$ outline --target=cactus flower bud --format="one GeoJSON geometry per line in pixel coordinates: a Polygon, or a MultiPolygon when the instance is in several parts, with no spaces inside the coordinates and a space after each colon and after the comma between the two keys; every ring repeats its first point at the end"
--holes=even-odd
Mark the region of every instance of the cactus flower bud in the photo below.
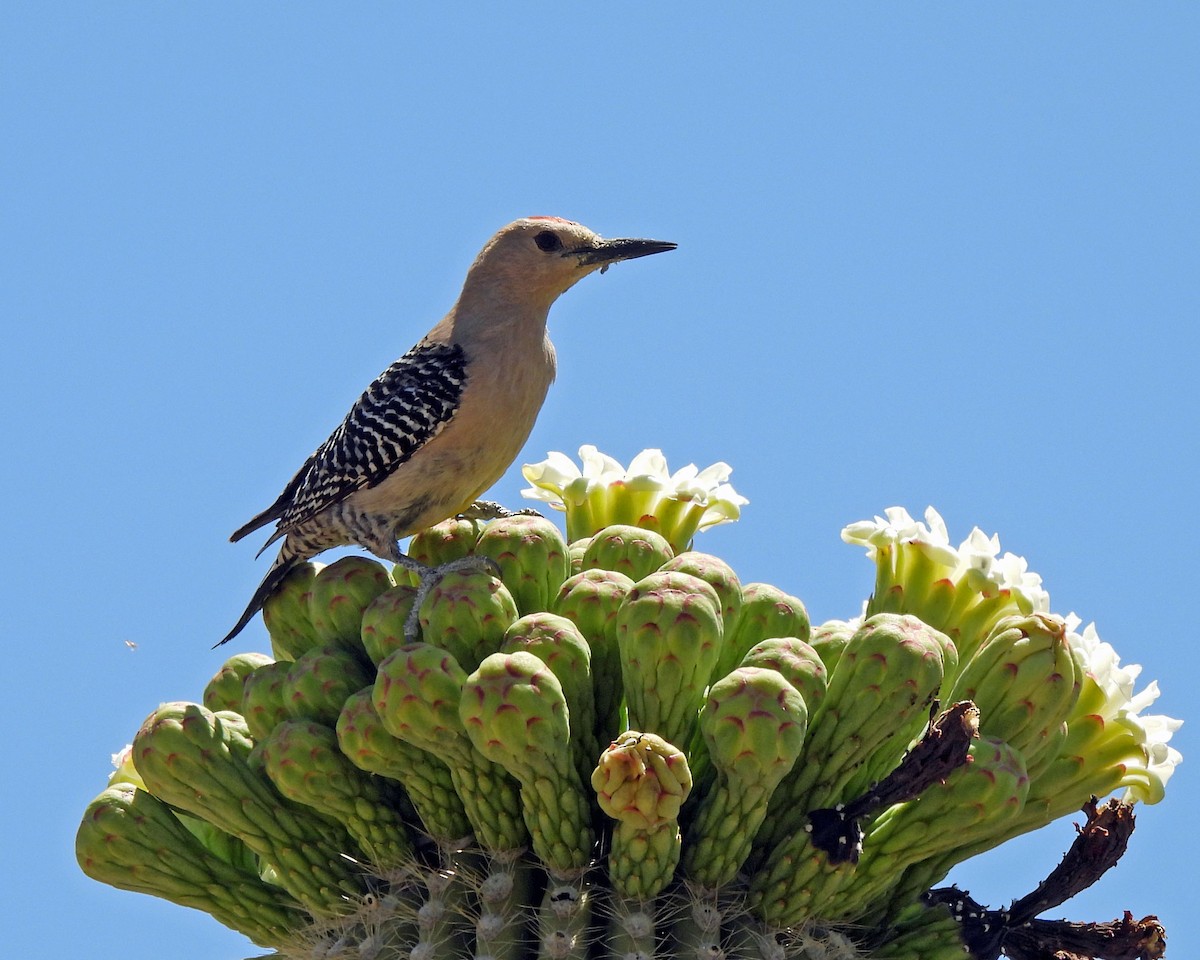
{"type": "Polygon", "coordinates": [[[460,704],[460,719],[476,750],[505,769],[521,783],[522,810],[535,853],[555,876],[578,874],[590,860],[593,840],[588,800],[571,751],[567,703],[557,677],[537,656],[523,652],[492,654],[466,679],[460,704]]]}
{"type": "Polygon", "coordinates": [[[482,659],[499,649],[506,630],[518,618],[518,609],[510,592],[502,581],[481,570],[465,570],[448,573],[434,586],[422,606],[420,617],[422,636],[429,642],[451,652],[464,670],[474,669],[482,659]]]}
{"type": "Polygon", "coordinates": [[[681,807],[691,789],[692,781],[685,755],[658,735],[630,730],[626,732],[603,753],[591,779],[602,810],[616,821],[609,858],[610,879],[615,893],[621,898],[645,901],[657,896],[673,877],[681,853],[681,836],[677,818],[681,807]]]}
{"type": "Polygon", "coordinates": [[[317,574],[325,565],[307,561],[293,568],[263,604],[262,617],[270,637],[273,654],[277,660],[293,660],[308,649],[322,642],[311,620],[310,609],[312,586],[317,574]]]}
{"type": "Polygon", "coordinates": [[[685,573],[654,573],[634,585],[617,613],[616,632],[622,660],[622,674],[631,727],[654,733],[672,743],[689,744],[703,695],[721,649],[722,625],[716,593],[707,583],[685,573]]]}
{"type": "Polygon", "coordinates": [[[309,613],[315,633],[323,645],[337,643],[360,653],[365,653],[360,635],[363,612],[377,596],[394,585],[386,568],[376,560],[358,556],[348,556],[340,559],[320,570],[312,582],[309,606],[309,613]]]}
{"type": "Polygon", "coordinates": [[[246,677],[256,669],[273,662],[271,657],[260,653],[242,653],[229,657],[204,688],[202,699],[203,705],[211,711],[229,710],[241,713],[243,700],[243,685],[246,677]]]}
{"type": "Polygon", "coordinates": [[[569,573],[569,553],[565,542],[555,523],[539,516],[513,515],[490,522],[480,534],[475,550],[478,555],[491,557],[499,568],[501,578],[511,594],[521,615],[546,610],[569,573]]]}

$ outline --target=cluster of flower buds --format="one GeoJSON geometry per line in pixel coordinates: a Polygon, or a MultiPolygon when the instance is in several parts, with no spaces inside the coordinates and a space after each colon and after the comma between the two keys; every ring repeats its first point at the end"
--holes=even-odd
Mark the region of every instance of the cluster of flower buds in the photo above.
{"type": "MultiPolygon", "coordinates": [[[[901,510],[844,529],[845,540],[866,545],[877,566],[876,588],[860,618],[811,626],[802,601],[767,583],[743,583],[723,560],[689,549],[697,531],[735,518],[746,501],[729,486],[726,464],[669,473],[659,451],[645,451],[628,468],[585,446],[582,470],[560,453],[524,470],[536,497],[566,511],[567,536],[539,515],[444,522],[412,538],[409,555],[431,566],[470,555],[491,558],[489,568],[448,573],[419,609],[420,642],[404,633],[417,592],[405,571],[357,556],[295,570],[263,609],[273,654],[236,654],[211,679],[198,703],[164,703],[145,720],[106,788],[88,807],[77,835],[77,860],[90,877],[204,910],[281,958],[708,958],[924,960],[998,954],[997,919],[958,891],[930,891],[956,863],[1120,790],[1109,819],[1122,825],[1122,843],[1060,865],[1062,901],[1116,862],[1132,827],[1131,804],[1157,802],[1180,755],[1167,744],[1179,721],[1142,714],[1158,690],[1132,691],[1138,674],[1075,618],[1054,616],[1039,578],[978,531],[954,549],[936,512],[918,524],[901,510]]],[[[1042,886],[1004,949],[1056,949],[1055,929],[1029,948],[1029,922],[1049,904],[1042,886]]],[[[1161,956],[1162,931],[1151,916],[1127,936],[1147,956],[1161,956]]]]}

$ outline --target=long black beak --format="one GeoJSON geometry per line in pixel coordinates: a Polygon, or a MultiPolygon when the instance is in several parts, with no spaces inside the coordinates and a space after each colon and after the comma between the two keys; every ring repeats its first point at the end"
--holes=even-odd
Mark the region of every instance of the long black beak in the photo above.
{"type": "Polygon", "coordinates": [[[676,249],[677,243],[646,239],[619,238],[599,241],[598,245],[564,251],[563,256],[577,256],[581,265],[609,264],[625,260],[633,259],[676,249]]]}

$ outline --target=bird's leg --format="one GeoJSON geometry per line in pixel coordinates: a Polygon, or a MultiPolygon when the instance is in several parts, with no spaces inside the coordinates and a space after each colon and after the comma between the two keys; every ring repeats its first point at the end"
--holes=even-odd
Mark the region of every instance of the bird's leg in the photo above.
{"type": "Polygon", "coordinates": [[[488,556],[469,555],[432,567],[415,560],[402,552],[397,545],[388,557],[418,579],[417,592],[404,625],[405,640],[410,643],[418,642],[420,638],[419,612],[429,593],[447,574],[468,570],[485,572],[499,579],[500,571],[495,561],[488,556]]]}
{"type": "Polygon", "coordinates": [[[472,520],[491,520],[505,518],[513,516],[543,516],[532,508],[525,508],[515,511],[511,511],[498,502],[483,500],[478,500],[459,515],[465,519],[472,520]]]}

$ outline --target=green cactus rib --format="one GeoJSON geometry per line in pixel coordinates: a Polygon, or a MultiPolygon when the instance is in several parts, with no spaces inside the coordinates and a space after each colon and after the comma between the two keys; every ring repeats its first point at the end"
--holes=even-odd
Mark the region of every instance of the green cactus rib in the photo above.
{"type": "Polygon", "coordinates": [[[590,781],[603,812],[615,821],[609,855],[609,877],[614,894],[622,900],[648,901],[663,891],[673,878],[681,853],[682,842],[678,819],[680,809],[692,787],[692,780],[686,757],[683,752],[656,734],[629,730],[604,751],[590,781]]]}
{"type": "Polygon", "coordinates": [[[653,573],[674,556],[674,552],[664,537],[653,531],[630,525],[616,524],[602,529],[592,537],[583,555],[581,569],[599,568],[623,573],[635,582],[653,573]]]}
{"type": "Polygon", "coordinates": [[[261,653],[239,653],[227,659],[205,686],[201,701],[206,708],[213,711],[226,710],[241,712],[243,701],[243,685],[246,677],[258,668],[274,662],[271,657],[261,653]]]}
{"type": "Polygon", "coordinates": [[[412,644],[399,649],[380,664],[373,691],[373,704],[389,733],[438,757],[449,767],[452,781],[479,844],[490,853],[505,853],[528,846],[529,838],[522,815],[519,785],[503,768],[484,757],[472,745],[458,713],[466,674],[449,651],[427,644],[412,644]]]}
{"type": "Polygon", "coordinates": [[[361,627],[363,612],[376,597],[394,585],[388,570],[379,561],[359,556],[342,557],[320,570],[312,582],[309,604],[309,615],[320,645],[338,644],[365,656],[361,638],[361,627]]]}
{"type": "Polygon", "coordinates": [[[262,608],[262,617],[269,634],[273,653],[277,660],[293,660],[312,647],[321,644],[308,613],[313,581],[324,565],[307,561],[293,568],[276,589],[265,601],[262,608]]]}
{"type": "Polygon", "coordinates": [[[89,877],[119,888],[145,893],[208,912],[220,922],[246,935],[259,946],[277,946],[308,922],[309,917],[283,889],[264,883],[257,874],[236,868],[208,851],[160,799],[130,783],[118,783],[107,788],[88,805],[76,836],[76,855],[80,866],[89,877]]]}
{"type": "Polygon", "coordinates": [[[507,630],[500,653],[527,652],[537,657],[552,671],[562,687],[568,713],[570,730],[570,750],[581,784],[587,783],[601,749],[597,737],[593,679],[591,669],[591,651],[583,635],[570,619],[545,612],[522,616],[507,630]]]}
{"type": "Polygon", "coordinates": [[[610,902],[606,903],[607,920],[604,942],[609,957],[624,960],[631,958],[653,958],[659,955],[658,906],[655,902],[646,900],[610,898],[610,902]]]}
{"type": "Polygon", "coordinates": [[[344,913],[363,892],[361,866],[354,858],[357,847],[343,826],[284,800],[265,777],[252,770],[247,761],[252,745],[243,719],[232,712],[213,713],[197,704],[178,702],[162,705],[149,716],[135,737],[132,749],[133,764],[152,795],[237,837],[274,868],[280,884],[305,907],[319,915],[344,913]]]}
{"type": "Polygon", "coordinates": [[[680,957],[723,957],[727,955],[721,944],[723,925],[728,925],[730,919],[722,908],[721,899],[715,889],[706,889],[689,886],[673,897],[674,917],[669,934],[676,955],[680,957]]]}
{"type": "Polygon", "coordinates": [[[1031,785],[1022,752],[999,738],[985,736],[971,743],[968,762],[954,770],[946,779],[927,788],[915,799],[889,807],[873,821],[864,838],[862,854],[852,880],[835,889],[828,887],[815,900],[813,907],[824,920],[854,921],[864,916],[895,884],[910,865],[932,860],[990,837],[1021,814],[1031,785]]]}
{"type": "Polygon", "coordinates": [[[721,650],[722,625],[716,593],[707,583],[685,573],[655,573],[636,583],[620,607],[616,619],[616,634],[621,655],[623,683],[631,728],[653,732],[669,742],[687,745],[691,739],[703,694],[721,650]]]}
{"type": "Polygon", "coordinates": [[[589,647],[593,689],[594,708],[596,716],[594,738],[597,746],[601,747],[611,741],[625,727],[621,715],[623,692],[620,652],[616,636],[616,616],[620,606],[635,583],[628,577],[616,571],[592,569],[574,574],[564,582],[552,604],[551,612],[568,618],[576,625],[589,647]]]}
{"type": "Polygon", "coordinates": [[[465,671],[474,669],[484,657],[499,650],[506,630],[518,617],[517,605],[506,585],[482,569],[449,572],[435,585],[422,605],[420,616],[422,635],[427,640],[450,652],[465,671]]]}
{"type": "Polygon", "coordinates": [[[560,681],[544,662],[532,653],[491,654],[465,681],[459,708],[460,719],[476,749],[520,781],[522,811],[535,853],[553,875],[567,876],[579,873],[590,862],[594,838],[590,824],[589,799],[578,773],[570,746],[570,730],[567,704],[560,681]]]}
{"type": "Polygon", "coordinates": [[[1081,683],[1063,619],[1035,613],[1026,617],[1008,617],[999,621],[958,675],[950,694],[951,700],[972,699],[980,709],[981,733],[1003,739],[1024,755],[1032,776],[1037,776],[1041,757],[1051,762],[1060,743],[1059,735],[1079,696],[1081,683]]]}
{"type": "Polygon", "coordinates": [[[592,944],[588,927],[592,916],[592,888],[589,881],[580,875],[576,877],[553,879],[545,888],[537,914],[537,933],[539,956],[559,960],[588,960],[592,944]]]}
{"type": "Polygon", "coordinates": [[[739,664],[751,648],[761,641],[769,638],[794,637],[807,642],[811,630],[809,618],[803,602],[772,585],[764,583],[749,583],[742,588],[742,602],[736,622],[726,634],[719,657],[711,676],[712,681],[724,676],[739,664]]]}
{"type": "Polygon", "coordinates": [[[384,781],[373,778],[351,763],[341,751],[335,731],[324,725],[310,721],[290,721],[277,726],[268,738],[259,744],[266,774],[283,796],[334,818],[344,825],[374,866],[390,870],[412,861],[413,849],[405,827],[395,807],[395,791],[388,791],[384,781]]]}
{"type": "Polygon", "coordinates": [[[469,836],[472,829],[461,800],[455,791],[450,770],[442,760],[430,753],[389,733],[374,706],[372,684],[347,699],[337,723],[336,732],[340,749],[355,766],[365,771],[397,781],[402,785],[420,820],[424,831],[441,844],[452,845],[469,836]]]}
{"type": "Polygon", "coordinates": [[[491,957],[495,960],[523,960],[527,955],[531,910],[540,883],[538,877],[540,872],[530,859],[516,856],[488,858],[479,880],[473,885],[478,903],[478,917],[475,923],[475,957],[491,957]]]}
{"type": "MultiPolygon", "coordinates": [[[[344,646],[334,643],[311,649],[291,663],[282,685],[283,705],[289,719],[302,719],[316,721],[331,727],[335,725],[347,697],[371,683],[374,676],[361,657],[344,646]]],[[[264,736],[256,733],[256,740],[264,736]]]]}
{"type": "Polygon", "coordinates": [[[498,565],[501,578],[512,596],[521,615],[547,610],[570,571],[569,551],[561,533],[554,523],[544,517],[527,515],[513,515],[492,521],[482,531],[475,546],[475,554],[490,557],[498,565]]]}
{"type": "Polygon", "coordinates": [[[256,740],[266,737],[277,724],[291,718],[286,706],[285,682],[294,661],[281,660],[266,663],[252,670],[243,680],[242,701],[239,711],[244,718],[250,733],[256,740]]]}
{"type": "Polygon", "coordinates": [[[405,632],[406,622],[417,594],[417,589],[407,584],[399,584],[378,595],[363,611],[360,632],[362,645],[371,663],[377,666],[380,662],[397,649],[410,641],[405,632]]]}
{"type": "Polygon", "coordinates": [[[470,854],[452,853],[443,869],[419,871],[425,889],[423,899],[416,912],[417,941],[410,951],[407,943],[402,944],[398,957],[426,960],[458,960],[466,955],[470,936],[466,921],[468,890],[466,877],[473,873],[472,866],[475,857],[470,854]]]}
{"type": "Polygon", "coordinates": [[[753,838],[764,820],[770,795],[798,758],[804,743],[808,713],[803,696],[776,670],[743,666],[711,686],[700,721],[709,756],[717,772],[716,784],[701,797],[686,835],[684,869],[690,881],[712,890],[730,883],[747,858],[753,838]]]}

